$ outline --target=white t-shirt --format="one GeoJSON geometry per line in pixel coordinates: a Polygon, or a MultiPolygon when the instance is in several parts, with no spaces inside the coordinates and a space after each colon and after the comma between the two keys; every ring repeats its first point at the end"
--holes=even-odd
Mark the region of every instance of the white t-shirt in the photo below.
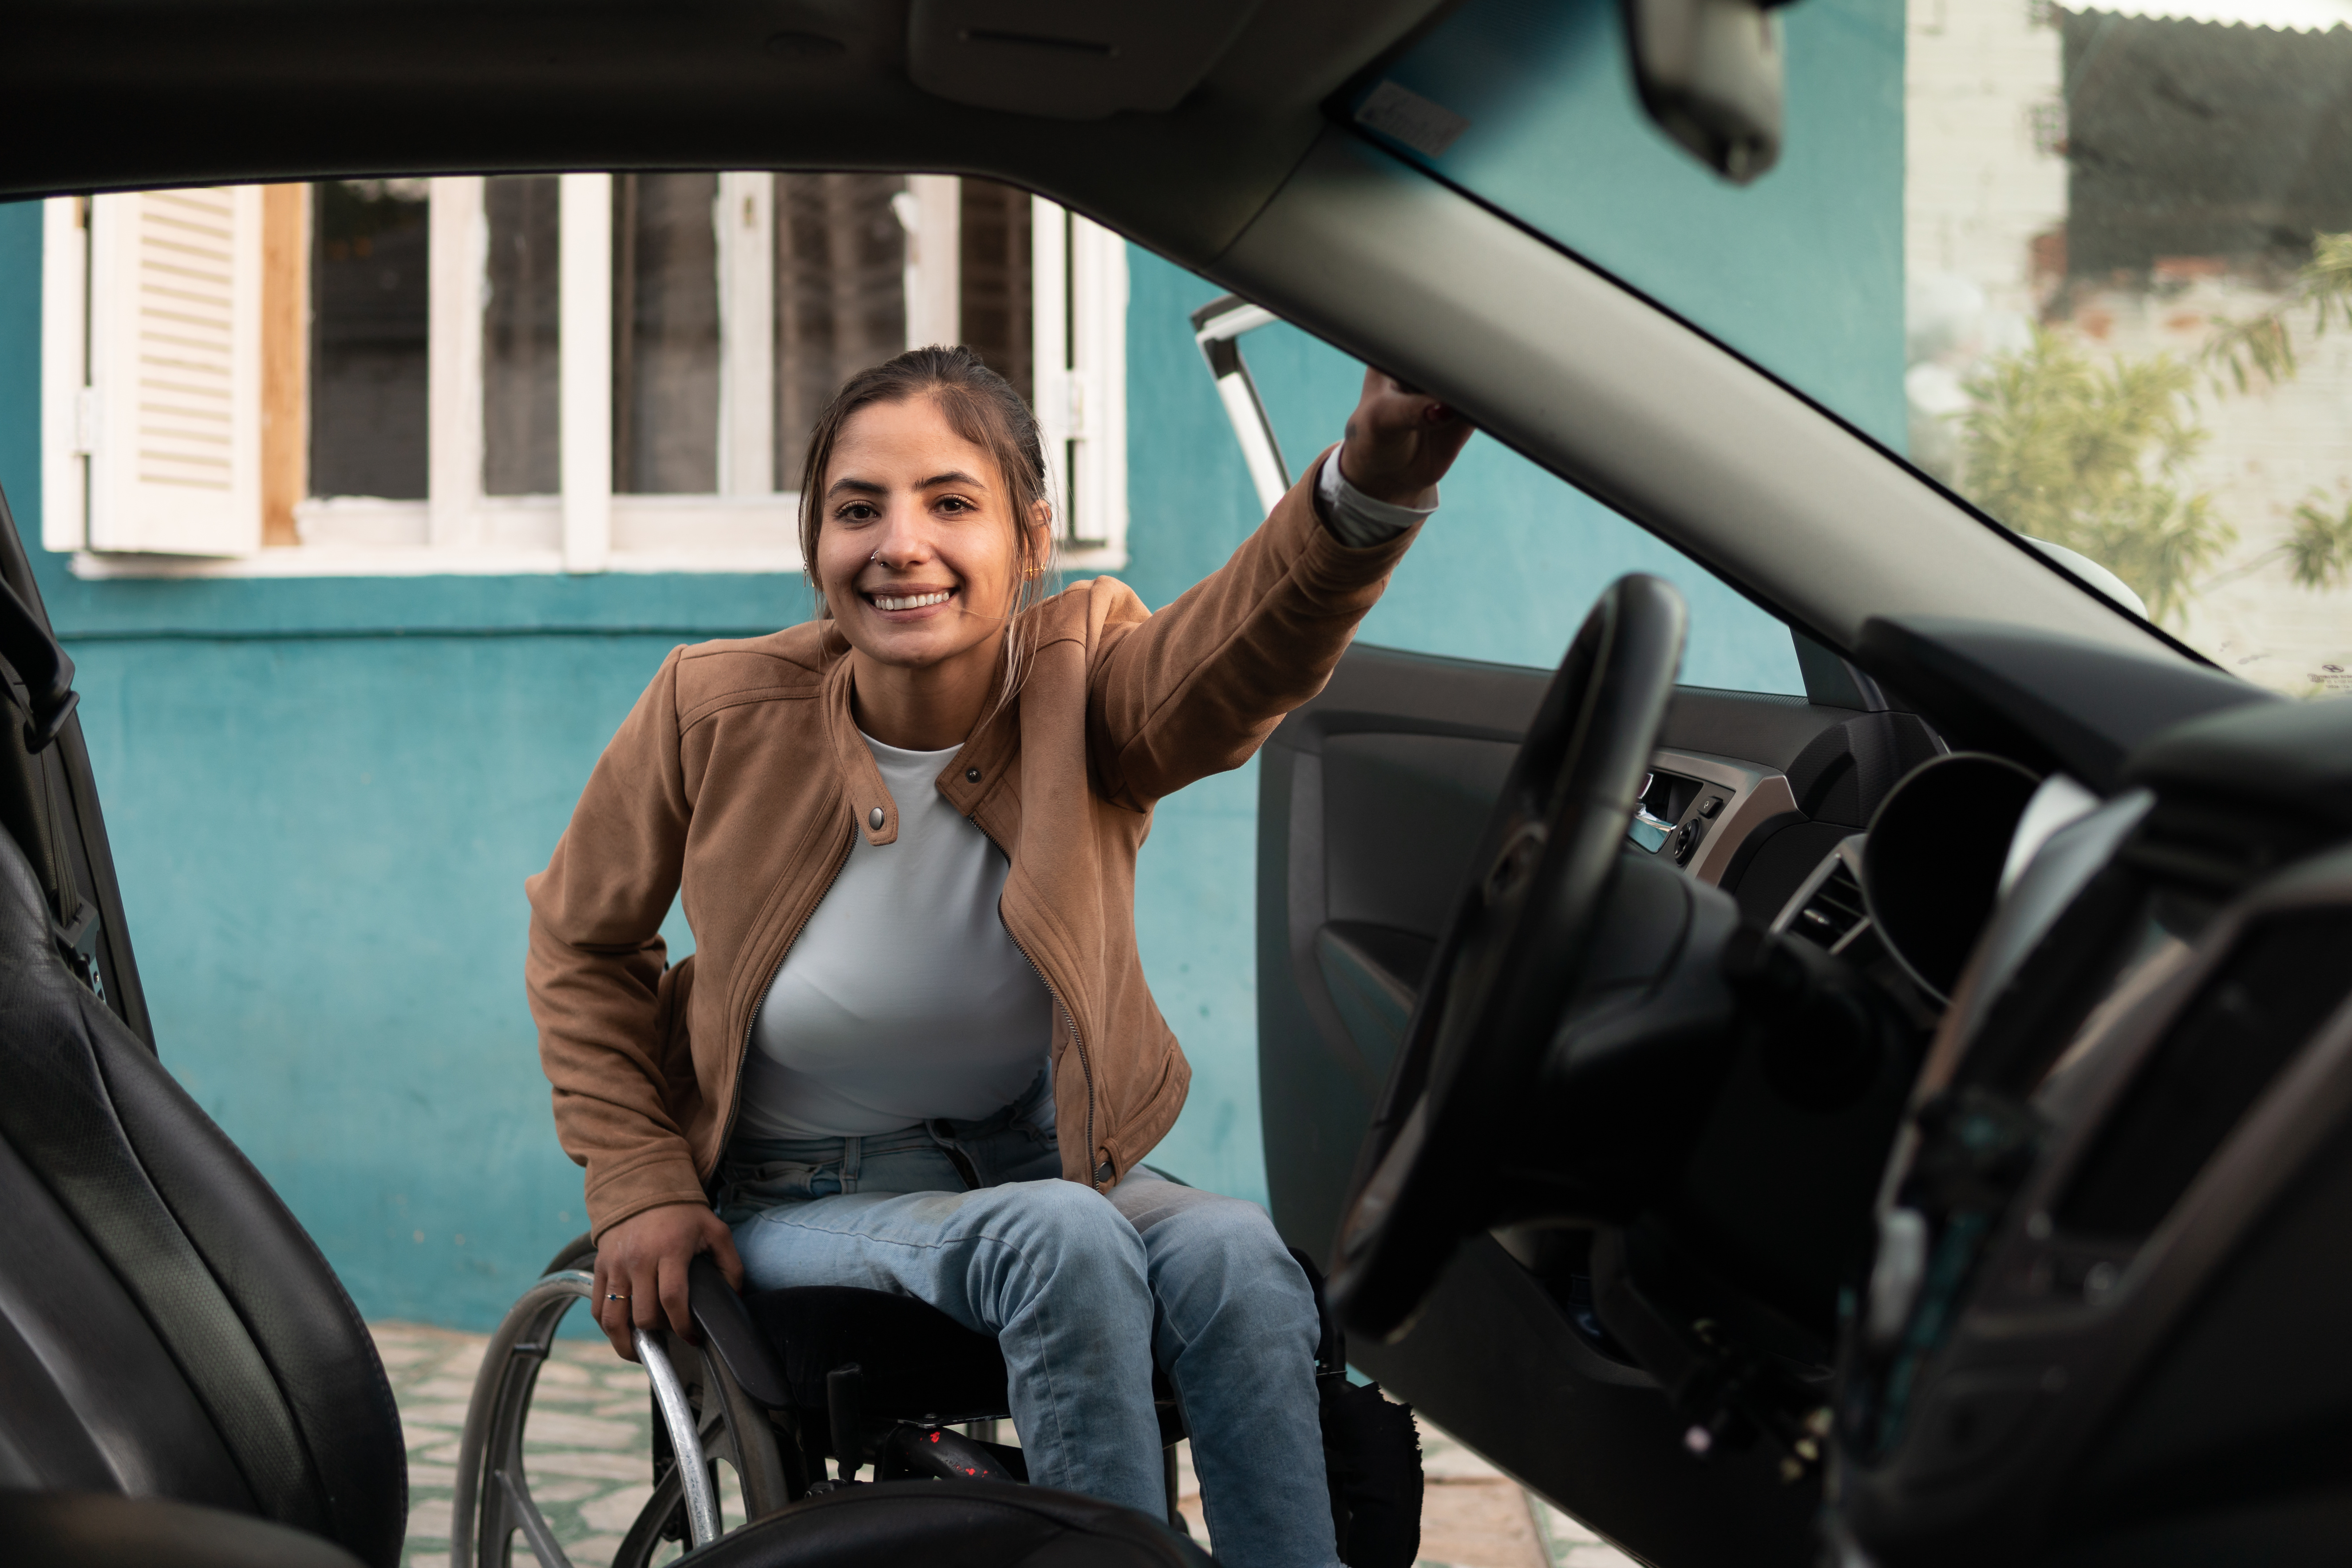
{"type": "Polygon", "coordinates": [[[869,1135],[898,1131],[929,1118],[978,1119],[1008,1106],[1033,1083],[1047,1059],[1053,1026],[1049,992],[1002,924],[998,908],[1009,865],[992,842],[938,792],[935,780],[957,752],[899,750],[866,739],[899,812],[896,842],[878,846],[857,835],[841,871],[786,956],[755,1019],[741,1092],[737,1132],[752,1138],[788,1139],[869,1135]]]}
{"type": "MultiPolygon", "coordinates": [[[[1012,1104],[1047,1063],[1053,1025],[1050,994],[1001,922],[998,907],[1009,865],[984,834],[938,794],[935,780],[958,750],[912,752],[865,738],[900,813],[897,840],[878,847],[859,834],[845,864],[785,959],[755,1019],[741,1092],[737,1131],[751,1138],[785,1139],[877,1135],[932,1118],[979,1119],[1012,1104]]],[[[1360,548],[1391,538],[1433,510],[1373,500],[1343,479],[1335,458],[1318,475],[1318,510],[1341,542],[1360,548]]]]}

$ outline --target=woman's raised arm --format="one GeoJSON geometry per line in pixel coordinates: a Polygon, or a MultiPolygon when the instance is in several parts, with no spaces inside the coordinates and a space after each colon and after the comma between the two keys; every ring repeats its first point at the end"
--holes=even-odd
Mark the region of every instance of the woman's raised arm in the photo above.
{"type": "MultiPolygon", "coordinates": [[[[1414,534],[1409,528],[1378,543],[1351,545],[1318,512],[1315,493],[1326,457],[1320,457],[1221,569],[1150,617],[1107,627],[1089,682],[1089,727],[1097,770],[1111,797],[1139,809],[1190,782],[1245,762],[1285,714],[1318,693],[1414,534]]],[[[1336,459],[1344,480],[1374,501],[1423,510],[1435,505],[1435,488],[1472,432],[1467,422],[1435,400],[1370,369],[1336,459]]]]}

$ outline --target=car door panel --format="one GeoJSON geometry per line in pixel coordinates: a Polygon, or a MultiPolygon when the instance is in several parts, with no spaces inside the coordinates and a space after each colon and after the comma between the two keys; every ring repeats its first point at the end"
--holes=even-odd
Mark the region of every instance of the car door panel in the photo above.
{"type": "MultiPolygon", "coordinates": [[[[1260,1073],[1267,1169],[1274,1215],[1286,1238],[1325,1264],[1367,1126],[1487,816],[1550,672],[1357,647],[1343,660],[1324,692],[1287,718],[1262,752],[1258,865],[1260,1073]]],[[[1394,1345],[1351,1342],[1352,1362],[1525,1483],[1639,1554],[1663,1564],[1809,1563],[1815,1488],[1785,1486],[1761,1450],[1697,1461],[1683,1447],[1684,1427],[1647,1374],[1616,1356],[1592,1317],[1483,1235],[1463,1247],[1412,1330],[1394,1345]]],[[[1768,860],[1761,849],[1794,829],[1798,852],[1820,825],[1797,805],[1807,789],[1822,800],[1818,764],[1790,780],[1790,766],[1843,724],[1886,718],[1786,697],[1678,689],[1657,752],[1658,801],[1681,800],[1678,823],[1702,822],[1685,868],[1732,891],[1768,860]],[[1711,794],[1716,815],[1700,818],[1698,805],[1711,794]]]]}

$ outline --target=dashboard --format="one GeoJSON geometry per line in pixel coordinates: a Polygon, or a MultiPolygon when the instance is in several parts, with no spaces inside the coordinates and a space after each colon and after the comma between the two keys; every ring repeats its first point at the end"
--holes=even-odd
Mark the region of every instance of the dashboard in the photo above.
{"type": "MultiPolygon", "coordinates": [[[[1395,1344],[1350,1344],[1353,1362],[1612,1539],[1656,1563],[1812,1563],[1823,1531],[1844,1567],[2239,1561],[2235,1518],[2297,1541],[2295,1519],[2332,1521],[2324,1549],[2278,1560],[2324,1562],[2352,1529],[2352,1360],[2335,1352],[2352,1289],[2352,705],[2280,703],[2210,670],[2132,660],[2012,628],[1880,625],[1858,653],[1888,698],[1870,711],[1762,694],[1676,689],[1631,820],[1600,992],[1562,1029],[1499,1184],[1512,1217],[1467,1237],[1412,1331],[1395,1344]]],[[[1335,1232],[1365,1127],[1409,1031],[1432,956],[1546,676],[1360,647],[1265,746],[1258,801],[1259,1067],[1271,1207],[1283,1232],[1311,1251],[1335,1232]]]]}
{"type": "MultiPolygon", "coordinates": [[[[1789,1362],[1794,1400],[1821,1390],[1830,1528],[1840,1561],[1864,1568],[2005,1561],[2179,1563],[2231,1560],[2261,1540],[2283,1561],[2325,1561],[2352,1520],[2336,1424],[2352,1417],[2352,1372],[2332,1350],[2352,1291],[2342,1240],[2352,1214],[2352,710],[2259,702],[2194,716],[2110,763],[2095,788],[2032,745],[1938,753],[1907,770],[1857,827],[1831,835],[1769,915],[1768,931],[1839,962],[1925,1047],[1842,1309],[1833,1368],[1789,1362]]],[[[1747,869],[1798,799],[1785,772],[1690,752],[1659,751],[1630,835],[1634,849],[1713,884],[1747,869]]],[[[1592,1328],[1614,1329],[1605,1279],[1592,1328]]]]}

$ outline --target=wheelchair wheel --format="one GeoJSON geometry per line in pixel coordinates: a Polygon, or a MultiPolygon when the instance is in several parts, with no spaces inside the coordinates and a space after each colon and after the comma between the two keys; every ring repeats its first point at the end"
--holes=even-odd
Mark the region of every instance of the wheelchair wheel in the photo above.
{"type": "MultiPolygon", "coordinates": [[[[747,1522],[775,1513],[806,1489],[796,1443],[783,1442],[770,1415],[746,1397],[717,1359],[671,1335],[637,1335],[655,1399],[654,1451],[648,1460],[655,1489],[615,1553],[612,1568],[647,1568],[669,1541],[701,1547],[720,1533],[716,1477],[720,1461],[736,1473],[747,1522]]],[[[529,1489],[523,1448],[531,1397],[556,1330],[572,1305],[593,1292],[593,1253],[569,1247],[554,1268],[521,1296],[490,1340],[475,1383],[460,1445],[451,1521],[451,1568],[511,1568],[514,1538],[521,1536],[542,1568],[571,1568],[529,1489]]]]}

